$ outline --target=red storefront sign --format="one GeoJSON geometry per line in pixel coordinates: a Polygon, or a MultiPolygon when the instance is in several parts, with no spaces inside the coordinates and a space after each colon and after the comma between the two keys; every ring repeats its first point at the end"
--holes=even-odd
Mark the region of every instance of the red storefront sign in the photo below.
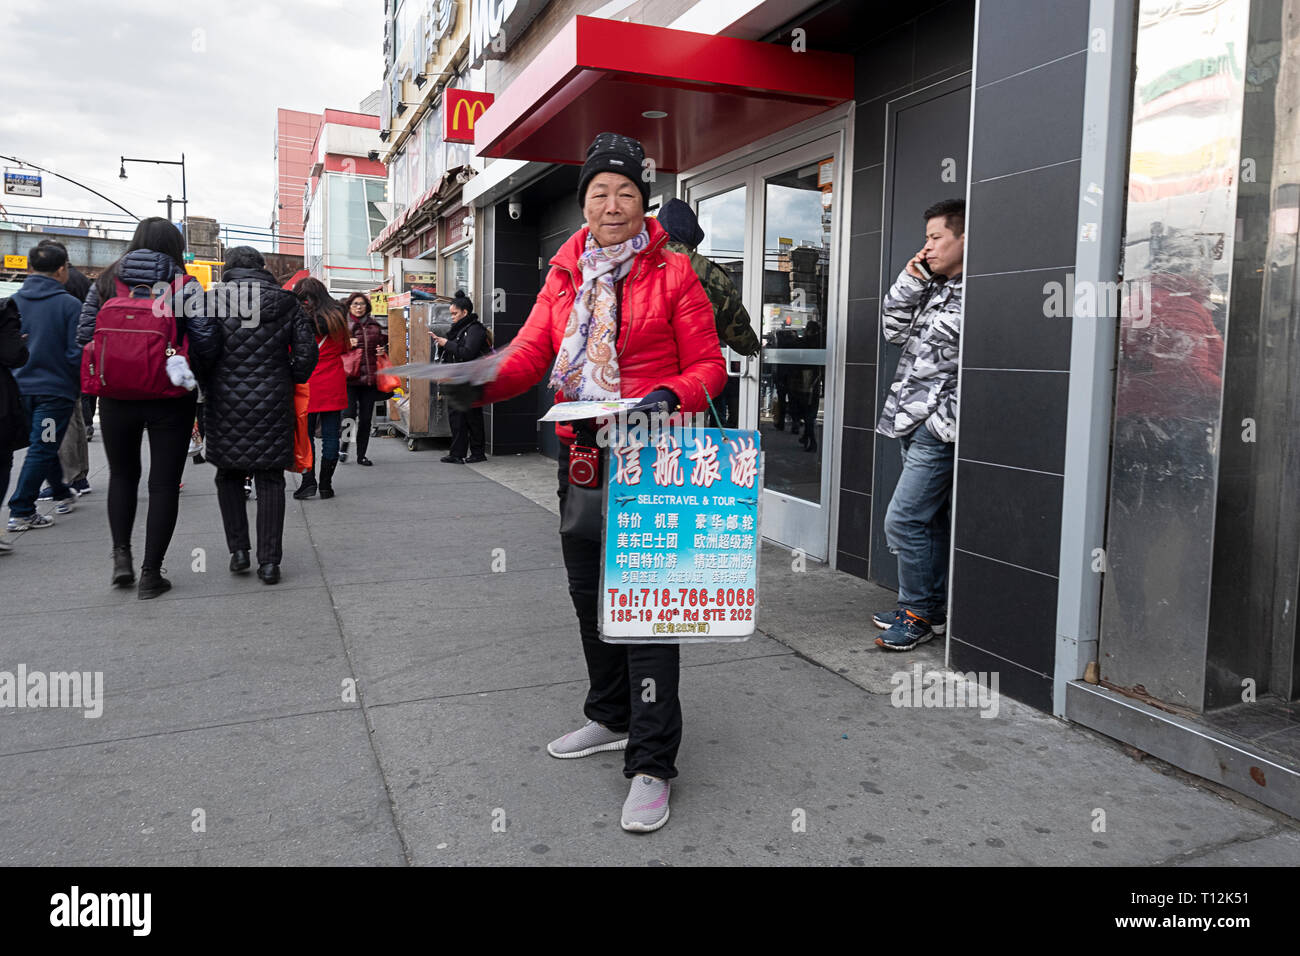
{"type": "Polygon", "coordinates": [[[473,144],[475,122],[493,102],[495,94],[448,88],[444,92],[443,106],[444,124],[444,141],[473,144]]]}

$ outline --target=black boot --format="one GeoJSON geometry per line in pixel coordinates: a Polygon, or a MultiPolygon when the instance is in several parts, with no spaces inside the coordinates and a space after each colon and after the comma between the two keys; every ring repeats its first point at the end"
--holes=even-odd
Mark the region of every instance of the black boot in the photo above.
{"type": "Polygon", "coordinates": [[[142,567],[140,575],[138,590],[138,599],[145,600],[155,598],[171,589],[171,583],[161,575],[161,570],[142,567]]]}
{"type": "Polygon", "coordinates": [[[339,463],[346,463],[348,455],[348,442],[341,442],[338,460],[339,463]]]}
{"type": "Polygon", "coordinates": [[[251,568],[251,563],[249,551],[244,549],[232,552],[229,568],[232,573],[241,573],[246,572],[251,568]]]}
{"type": "Polygon", "coordinates": [[[302,481],[300,486],[292,495],[293,499],[302,500],[316,496],[318,488],[313,467],[303,473],[302,481]]]}
{"type": "Polygon", "coordinates": [[[117,587],[128,587],[136,582],[130,546],[114,547],[112,554],[114,566],[113,568],[112,584],[117,587]]]}
{"type": "Polygon", "coordinates": [[[321,499],[328,499],[334,497],[334,491],[332,487],[332,478],[337,465],[337,461],[323,460],[321,463],[319,491],[321,499]]]}
{"type": "Polygon", "coordinates": [[[259,565],[257,576],[264,584],[271,585],[277,584],[280,580],[280,569],[278,564],[266,562],[259,565]]]}

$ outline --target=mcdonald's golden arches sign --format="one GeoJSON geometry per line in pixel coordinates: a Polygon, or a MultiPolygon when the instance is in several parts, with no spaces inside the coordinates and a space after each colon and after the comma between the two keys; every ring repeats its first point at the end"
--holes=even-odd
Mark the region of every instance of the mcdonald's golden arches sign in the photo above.
{"type": "Polygon", "coordinates": [[[474,124],[494,100],[494,94],[449,88],[444,92],[443,107],[445,128],[444,133],[444,141],[473,144],[474,140],[474,124]]]}

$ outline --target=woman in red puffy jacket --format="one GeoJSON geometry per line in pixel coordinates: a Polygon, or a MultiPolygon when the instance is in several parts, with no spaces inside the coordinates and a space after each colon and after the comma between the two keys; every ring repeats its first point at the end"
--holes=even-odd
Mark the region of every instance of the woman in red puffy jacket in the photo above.
{"type": "MultiPolygon", "coordinates": [[[[501,360],[495,379],[484,386],[477,403],[497,402],[519,394],[549,376],[557,400],[644,397],[644,404],[692,413],[707,410],[707,396],[719,395],[727,380],[712,309],[688,257],[663,248],[669,237],[657,221],[644,215],[649,186],[640,176],[645,153],[637,140],[605,132],[592,143],[580,176],[579,199],[587,224],[560,248],[529,318],[501,360]]],[[[678,699],[679,647],[674,644],[612,644],[601,641],[598,630],[598,591],[602,558],[600,541],[561,533],[562,548],[590,679],[584,726],[549,743],[548,752],[557,758],[576,758],[603,751],[625,750],[624,774],[632,781],[621,819],[624,830],[643,832],[659,829],[667,820],[669,791],[682,731],[681,707],[678,699]]],[[[562,513],[568,496],[569,445],[575,442],[575,429],[559,424],[556,430],[562,444],[559,459],[559,491],[562,513]]],[[[579,422],[577,438],[582,445],[596,445],[593,426],[579,422]]]]}
{"type": "Polygon", "coordinates": [[[348,326],[343,308],[330,295],[323,283],[314,278],[304,278],[295,285],[293,291],[313,321],[316,329],[319,360],[309,380],[308,435],[314,436],[319,421],[321,436],[321,455],[318,460],[315,455],[315,441],[312,436],[313,465],[304,474],[302,483],[292,497],[301,500],[315,496],[318,490],[322,499],[333,498],[332,478],[338,463],[340,430],[342,413],[348,404],[346,377],[342,363],[342,353],[349,348],[348,326]],[[319,459],[320,478],[318,486],[314,472],[319,459]]]}

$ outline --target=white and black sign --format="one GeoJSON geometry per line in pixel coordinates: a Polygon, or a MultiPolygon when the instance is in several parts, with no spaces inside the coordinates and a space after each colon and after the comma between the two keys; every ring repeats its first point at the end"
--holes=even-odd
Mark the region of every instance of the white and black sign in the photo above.
{"type": "Polygon", "coordinates": [[[4,174],[4,194],[32,197],[42,197],[42,179],[38,173],[30,173],[5,169],[4,174]]]}

